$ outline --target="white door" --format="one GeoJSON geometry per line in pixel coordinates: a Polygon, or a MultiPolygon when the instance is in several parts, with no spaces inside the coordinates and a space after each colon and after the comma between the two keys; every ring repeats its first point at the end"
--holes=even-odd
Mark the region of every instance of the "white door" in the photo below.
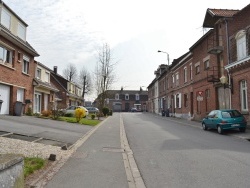
{"type": "Polygon", "coordinates": [[[10,86],[5,85],[1,84],[0,85],[0,100],[3,100],[3,104],[2,102],[0,114],[9,114],[9,110],[10,94],[10,86]]]}
{"type": "Polygon", "coordinates": [[[39,93],[35,93],[34,98],[34,108],[33,112],[36,113],[41,113],[41,94],[39,93]]]}

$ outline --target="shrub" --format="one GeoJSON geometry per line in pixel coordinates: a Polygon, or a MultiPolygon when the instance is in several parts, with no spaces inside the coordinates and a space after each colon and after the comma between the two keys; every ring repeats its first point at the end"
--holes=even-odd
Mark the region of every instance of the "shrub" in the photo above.
{"type": "Polygon", "coordinates": [[[108,115],[112,116],[112,112],[113,113],[111,109],[110,108],[108,115]]]}
{"type": "Polygon", "coordinates": [[[91,114],[91,118],[92,120],[95,119],[95,114],[91,114]]]}
{"type": "Polygon", "coordinates": [[[63,116],[68,117],[73,117],[73,114],[69,113],[67,113],[63,116]]]}
{"type": "Polygon", "coordinates": [[[28,109],[26,113],[26,115],[31,116],[32,116],[32,108],[30,107],[28,107],[28,109]]]}
{"type": "Polygon", "coordinates": [[[102,111],[104,116],[107,116],[109,112],[109,108],[105,107],[102,109],[102,111]]]}
{"type": "Polygon", "coordinates": [[[42,116],[47,117],[48,117],[53,113],[49,110],[44,110],[41,112],[42,116]]]}
{"type": "Polygon", "coordinates": [[[82,118],[86,116],[85,114],[86,114],[85,110],[81,108],[77,108],[75,111],[75,113],[76,121],[79,122],[82,118]]]}

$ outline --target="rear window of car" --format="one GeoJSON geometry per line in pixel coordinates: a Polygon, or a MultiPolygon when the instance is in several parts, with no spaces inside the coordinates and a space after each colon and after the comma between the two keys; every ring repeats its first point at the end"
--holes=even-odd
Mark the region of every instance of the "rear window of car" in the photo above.
{"type": "Polygon", "coordinates": [[[225,118],[231,118],[238,117],[242,117],[242,115],[239,111],[235,110],[231,111],[228,111],[222,112],[222,117],[225,118]]]}

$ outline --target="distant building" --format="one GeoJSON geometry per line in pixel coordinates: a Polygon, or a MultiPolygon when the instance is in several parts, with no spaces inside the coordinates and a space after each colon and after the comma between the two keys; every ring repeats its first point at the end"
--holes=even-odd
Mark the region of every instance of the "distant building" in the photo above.
{"type": "MultiPolygon", "coordinates": [[[[108,96],[105,100],[105,106],[106,106],[113,110],[113,112],[127,112],[131,110],[131,108],[135,108],[139,111],[147,111],[147,106],[146,104],[148,100],[148,92],[143,90],[141,88],[138,90],[123,90],[123,88],[120,89],[122,90],[107,90],[107,96],[108,96]]],[[[98,106],[98,99],[96,99],[95,103],[94,101],[95,106],[99,107],[98,106]]]]}

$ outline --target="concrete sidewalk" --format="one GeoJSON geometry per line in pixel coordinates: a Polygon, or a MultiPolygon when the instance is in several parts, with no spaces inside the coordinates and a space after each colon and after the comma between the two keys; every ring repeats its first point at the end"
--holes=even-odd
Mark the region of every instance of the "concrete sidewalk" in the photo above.
{"type": "Polygon", "coordinates": [[[122,154],[125,151],[121,148],[120,133],[120,114],[114,114],[114,115],[106,119],[86,141],[76,150],[62,167],[55,175],[52,180],[49,181],[45,187],[50,188],[67,188],[72,187],[76,188],[89,187],[126,188],[128,187],[128,182],[126,172],[124,166],[124,162],[122,154]]]}

